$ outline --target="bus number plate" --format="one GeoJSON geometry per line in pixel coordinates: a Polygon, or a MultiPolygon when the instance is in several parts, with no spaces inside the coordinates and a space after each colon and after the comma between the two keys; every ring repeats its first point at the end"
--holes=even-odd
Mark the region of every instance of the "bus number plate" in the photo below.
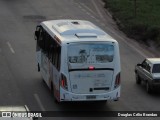
{"type": "Polygon", "coordinates": [[[85,97],[88,99],[96,99],[96,96],[94,95],[89,95],[85,97]]]}

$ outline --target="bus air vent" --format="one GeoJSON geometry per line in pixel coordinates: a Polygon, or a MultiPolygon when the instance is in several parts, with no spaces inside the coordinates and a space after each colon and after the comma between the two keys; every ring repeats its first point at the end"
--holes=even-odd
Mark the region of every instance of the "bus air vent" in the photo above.
{"type": "Polygon", "coordinates": [[[97,38],[97,34],[91,33],[76,33],[75,36],[77,36],[79,38],[97,38]]]}

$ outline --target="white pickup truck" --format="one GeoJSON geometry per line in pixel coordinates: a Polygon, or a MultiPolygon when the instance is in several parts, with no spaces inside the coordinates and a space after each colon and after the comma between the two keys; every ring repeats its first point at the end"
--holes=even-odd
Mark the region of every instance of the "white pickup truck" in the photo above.
{"type": "Polygon", "coordinates": [[[148,93],[151,93],[152,92],[154,88],[159,87],[160,87],[160,58],[146,58],[141,64],[137,64],[135,68],[136,82],[137,84],[141,84],[141,81],[144,81],[146,84],[146,89],[148,93]]]}

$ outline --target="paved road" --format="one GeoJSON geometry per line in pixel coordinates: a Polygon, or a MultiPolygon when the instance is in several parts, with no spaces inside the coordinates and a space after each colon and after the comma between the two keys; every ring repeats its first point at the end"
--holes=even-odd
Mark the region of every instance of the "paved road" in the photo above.
{"type": "MultiPolygon", "coordinates": [[[[141,61],[146,57],[154,57],[154,54],[150,53],[144,46],[137,44],[133,39],[132,41],[125,37],[123,33],[118,30],[115,24],[108,13],[102,8],[103,4],[102,2],[95,0],[28,0],[0,0],[0,105],[27,105],[31,110],[36,111],[63,111],[68,110],[72,111],[79,110],[91,110],[114,111],[160,111],[160,94],[156,93],[152,95],[148,95],[145,90],[145,86],[139,86],[135,84],[134,67],[137,63],[141,61]],[[93,103],[67,103],[59,105],[54,103],[53,96],[45,84],[44,84],[40,75],[37,71],[35,55],[35,47],[36,45],[33,36],[36,25],[40,22],[48,19],[81,19],[88,20],[94,23],[107,32],[113,37],[119,41],[120,45],[122,72],[121,76],[122,84],[121,96],[120,101],[116,102],[108,102],[107,104],[93,103]]],[[[59,117],[55,119],[76,119],[74,118],[69,118],[59,117]]],[[[102,117],[100,118],[91,118],[94,119],[107,119],[102,117]]],[[[49,120],[53,118],[45,118],[45,120],[49,120]]],[[[121,119],[119,118],[109,118],[112,119],[121,119]]],[[[151,119],[149,118],[141,118],[144,119],[151,119]]]]}

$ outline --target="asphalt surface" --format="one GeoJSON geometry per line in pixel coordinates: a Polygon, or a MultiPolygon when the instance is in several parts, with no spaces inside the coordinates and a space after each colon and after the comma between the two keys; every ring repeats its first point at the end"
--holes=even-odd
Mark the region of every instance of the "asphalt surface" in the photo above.
{"type": "MultiPolygon", "coordinates": [[[[140,45],[133,40],[131,40],[118,30],[117,26],[111,18],[110,14],[103,8],[103,3],[99,0],[31,0],[0,0],[0,106],[9,105],[27,105],[31,111],[83,111],[87,110],[89,111],[93,110],[106,111],[160,111],[160,92],[153,93],[152,95],[147,94],[145,89],[145,85],[136,85],[135,81],[134,68],[136,64],[140,62],[146,57],[154,57],[155,55],[151,52],[144,45],[140,45]],[[47,87],[42,80],[41,74],[37,72],[36,59],[36,43],[33,36],[36,25],[45,20],[50,20],[52,19],[79,19],[88,20],[94,23],[107,32],[114,38],[118,41],[120,45],[121,63],[122,68],[121,77],[122,88],[121,91],[121,97],[119,101],[115,102],[107,102],[106,104],[98,103],[71,103],[55,104],[53,96],[47,87]]],[[[118,119],[136,119],[134,118],[120,118],[114,117],[110,118],[102,117],[91,117],[90,119],[118,119]]],[[[64,120],[65,118],[70,120],[75,118],[65,117],[55,117],[54,119],[64,120]]],[[[138,119],[148,119],[146,120],[155,119],[160,119],[158,118],[144,118],[135,118],[138,119]]],[[[40,118],[46,120],[50,120],[54,118],[40,118]]],[[[88,119],[88,118],[84,116],[83,119],[88,119]]],[[[77,119],[81,119],[83,118],[75,117],[77,119]]]]}

